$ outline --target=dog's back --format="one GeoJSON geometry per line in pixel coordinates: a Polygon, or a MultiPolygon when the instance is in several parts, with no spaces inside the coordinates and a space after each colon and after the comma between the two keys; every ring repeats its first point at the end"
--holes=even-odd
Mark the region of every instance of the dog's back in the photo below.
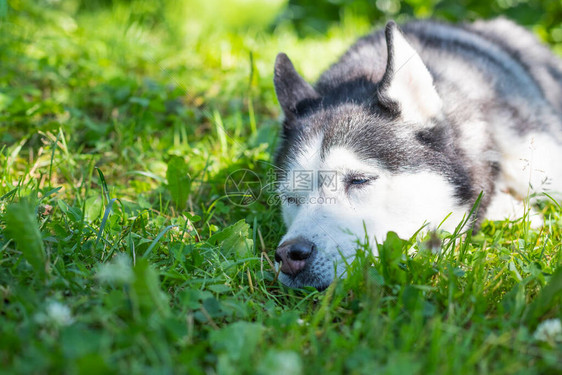
{"type": "MultiPolygon", "coordinates": [[[[508,103],[521,99],[530,104],[542,106],[548,104],[560,116],[562,109],[562,62],[543,45],[539,43],[535,36],[523,28],[505,19],[497,19],[492,21],[484,21],[458,26],[436,22],[420,21],[405,24],[400,27],[408,41],[420,56],[433,77],[437,89],[445,94],[453,94],[455,90],[463,92],[465,98],[487,100],[493,95],[494,100],[503,99],[508,103]]],[[[353,80],[367,79],[372,82],[379,82],[385,73],[387,58],[387,50],[384,31],[379,30],[360,39],[343,55],[341,59],[322,75],[315,86],[321,94],[328,94],[353,80]]]]}
{"type": "Polygon", "coordinates": [[[523,66],[541,89],[544,96],[554,107],[559,113],[562,112],[562,61],[558,58],[544,45],[539,42],[534,34],[514,23],[502,18],[490,21],[481,21],[470,24],[469,29],[481,35],[501,47],[523,66]]]}

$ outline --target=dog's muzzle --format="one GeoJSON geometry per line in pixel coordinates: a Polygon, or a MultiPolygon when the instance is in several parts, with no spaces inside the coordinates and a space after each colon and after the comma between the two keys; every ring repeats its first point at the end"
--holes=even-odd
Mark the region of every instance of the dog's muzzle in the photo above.
{"type": "Polygon", "coordinates": [[[294,276],[301,272],[307,265],[310,259],[312,259],[313,255],[316,251],[316,247],[314,243],[303,238],[299,237],[284,242],[276,249],[275,258],[276,262],[281,263],[281,272],[290,276],[294,276]]]}

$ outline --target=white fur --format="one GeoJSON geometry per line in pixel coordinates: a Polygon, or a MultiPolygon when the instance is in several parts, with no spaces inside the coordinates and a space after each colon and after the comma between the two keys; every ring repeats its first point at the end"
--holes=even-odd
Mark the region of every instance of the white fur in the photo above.
{"type": "MultiPolygon", "coordinates": [[[[517,60],[489,38],[484,38],[464,28],[454,28],[434,24],[427,29],[410,26],[406,32],[412,46],[396,27],[392,30],[391,58],[386,69],[380,53],[384,39],[375,38],[373,44],[359,43],[322,77],[319,84],[337,87],[343,76],[347,82],[356,77],[388,78],[382,81],[383,94],[399,104],[401,118],[394,130],[399,141],[414,141],[411,136],[422,127],[436,124],[431,118],[451,119],[459,158],[469,166],[471,188],[483,190],[492,196],[484,214],[491,220],[518,219],[528,212],[535,195],[546,193],[562,201],[562,134],[559,99],[562,88],[556,80],[560,70],[555,69],[556,60],[528,34],[524,43],[523,37],[505,38],[509,45],[522,53],[517,60]],[[427,38],[451,43],[440,48],[428,48],[415,32],[420,32],[427,38]],[[474,51],[464,54],[454,49],[472,45],[474,51]],[[494,163],[500,168],[497,176],[491,171],[494,163]]],[[[281,281],[290,286],[314,285],[324,287],[334,278],[334,262],[337,276],[345,271],[342,260],[354,258],[358,240],[368,239],[371,243],[383,241],[388,231],[395,231],[401,238],[408,238],[425,224],[431,229],[437,227],[447,217],[440,228],[452,232],[472,207],[458,204],[454,184],[438,171],[406,169],[393,172],[342,147],[332,149],[321,159],[322,138],[321,134],[306,145],[289,166],[288,177],[296,170],[312,170],[315,180],[322,169],[336,171],[338,178],[338,188],[334,190],[315,182],[310,192],[294,192],[287,183],[280,194],[301,198],[303,202],[298,206],[284,203],[283,214],[288,230],[282,241],[302,237],[315,244],[317,250],[307,266],[307,270],[296,275],[280,275],[281,281]],[[346,186],[345,176],[353,173],[371,178],[368,183],[346,186]]],[[[488,23],[481,25],[483,36],[492,35],[503,38],[504,31],[514,27],[500,22],[493,30],[488,23]]],[[[531,225],[541,225],[541,217],[530,211],[531,225]]],[[[524,33],[522,28],[516,34],[524,33]]]]}
{"type": "Polygon", "coordinates": [[[562,197],[562,168],[559,167],[559,163],[562,158],[562,150],[560,146],[550,135],[543,133],[530,133],[522,137],[517,135],[512,131],[500,127],[494,135],[501,153],[500,158],[502,165],[501,173],[496,184],[495,192],[486,213],[486,218],[490,220],[503,220],[508,219],[513,220],[523,217],[527,212],[532,227],[540,227],[543,222],[539,214],[532,209],[531,204],[535,201],[531,196],[541,197],[545,192],[559,201],[562,197]]]}
{"type": "MultiPolygon", "coordinates": [[[[362,159],[351,151],[342,147],[335,147],[322,159],[320,153],[322,139],[320,135],[304,146],[287,173],[288,179],[299,171],[313,171],[314,180],[311,192],[296,192],[291,181],[279,184],[286,189],[279,192],[283,197],[298,197],[303,203],[299,205],[289,204],[283,199],[283,216],[288,229],[280,243],[302,236],[315,244],[319,254],[315,261],[325,270],[319,273],[328,280],[336,276],[342,276],[346,269],[345,264],[351,261],[355,255],[358,241],[368,239],[371,244],[383,242],[388,231],[394,231],[402,238],[409,238],[425,224],[427,229],[441,229],[452,232],[470,210],[470,206],[458,206],[454,186],[438,173],[426,170],[391,172],[382,166],[362,159]],[[364,186],[351,186],[346,189],[344,178],[350,172],[377,178],[364,186]],[[318,171],[334,171],[337,175],[337,189],[327,186],[319,186],[318,171]]],[[[533,228],[542,225],[542,219],[519,199],[510,194],[513,190],[523,198],[530,193],[528,181],[536,188],[533,192],[562,190],[562,171],[556,168],[555,160],[562,160],[562,152],[555,141],[541,134],[531,134],[523,138],[503,132],[497,139],[501,155],[493,156],[504,163],[493,198],[487,210],[487,217],[492,220],[516,219],[522,217],[527,210],[533,228]]],[[[280,274],[281,280],[288,286],[302,286],[286,275],[280,274]]],[[[377,246],[370,246],[377,256],[377,246]]],[[[476,135],[474,141],[480,141],[476,135]]]]}
{"type": "MultiPolygon", "coordinates": [[[[283,205],[284,218],[288,229],[281,242],[301,236],[315,242],[323,257],[337,262],[340,253],[345,258],[354,257],[357,240],[364,240],[366,235],[371,243],[384,241],[387,232],[392,230],[405,239],[410,237],[426,223],[434,229],[449,215],[441,228],[452,232],[470,208],[457,206],[453,186],[443,177],[434,172],[424,171],[414,171],[394,174],[379,166],[370,164],[360,159],[353,153],[343,148],[333,148],[323,161],[316,155],[308,160],[299,157],[300,166],[316,172],[320,170],[332,170],[337,172],[338,180],[337,191],[332,191],[325,186],[315,186],[314,190],[306,195],[305,203],[299,206],[288,204],[283,205]],[[369,176],[378,176],[375,180],[362,187],[353,186],[346,189],[344,177],[348,172],[359,172],[369,176]],[[324,204],[317,203],[321,197],[324,204]]],[[[281,191],[282,195],[290,195],[295,193],[288,191],[281,191]]],[[[338,272],[344,270],[338,265],[338,272]]],[[[303,155],[312,153],[306,150],[303,155]]],[[[373,251],[378,250],[373,246],[373,251]]]]}
{"type": "Polygon", "coordinates": [[[401,111],[401,117],[406,121],[415,124],[422,124],[432,117],[436,116],[441,112],[442,104],[441,100],[433,84],[433,79],[417,52],[410,46],[400,31],[395,28],[394,37],[394,42],[392,47],[394,52],[394,64],[393,68],[394,72],[387,94],[390,98],[400,103],[401,111]]]}
{"type": "Polygon", "coordinates": [[[562,147],[547,133],[530,133],[523,137],[517,136],[510,131],[504,130],[496,135],[496,140],[502,153],[502,173],[499,180],[516,193],[522,199],[534,193],[540,194],[545,192],[560,198],[562,191],[562,169],[559,164],[562,160],[562,147]]]}
{"type": "Polygon", "coordinates": [[[530,205],[529,201],[520,200],[516,198],[506,190],[508,189],[496,188],[493,198],[486,211],[486,219],[493,221],[516,220],[525,216],[527,220],[529,220],[532,228],[539,228],[543,223],[542,217],[530,205]]]}

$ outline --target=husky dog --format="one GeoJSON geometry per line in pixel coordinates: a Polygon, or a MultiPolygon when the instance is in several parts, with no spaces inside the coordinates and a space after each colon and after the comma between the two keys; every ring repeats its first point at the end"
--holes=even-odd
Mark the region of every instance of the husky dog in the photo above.
{"type": "Polygon", "coordinates": [[[485,218],[493,220],[522,217],[524,210],[523,199],[537,193],[555,194],[562,191],[562,62],[529,32],[504,18],[459,26],[423,21],[404,24],[400,28],[392,21],[384,29],[361,38],[311,86],[295,70],[287,55],[280,53],[275,61],[274,80],[276,93],[284,115],[281,143],[276,158],[284,221],[288,229],[275,253],[282,283],[292,287],[311,286],[324,290],[337,276],[345,274],[345,264],[353,259],[358,238],[381,242],[390,230],[407,239],[424,225],[451,231],[460,223],[482,192],[476,223],[485,218]]]}

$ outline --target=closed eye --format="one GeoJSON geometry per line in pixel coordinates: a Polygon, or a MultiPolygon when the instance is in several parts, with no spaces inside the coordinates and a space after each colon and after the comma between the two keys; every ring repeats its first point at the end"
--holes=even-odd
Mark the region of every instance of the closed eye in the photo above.
{"type": "Polygon", "coordinates": [[[377,179],[377,177],[360,175],[352,175],[350,176],[349,176],[345,179],[346,189],[347,190],[351,188],[359,188],[363,187],[367,185],[371,182],[377,179]]]}
{"type": "Polygon", "coordinates": [[[366,178],[353,178],[349,183],[352,185],[359,185],[364,184],[370,181],[370,179],[366,178]]]}

